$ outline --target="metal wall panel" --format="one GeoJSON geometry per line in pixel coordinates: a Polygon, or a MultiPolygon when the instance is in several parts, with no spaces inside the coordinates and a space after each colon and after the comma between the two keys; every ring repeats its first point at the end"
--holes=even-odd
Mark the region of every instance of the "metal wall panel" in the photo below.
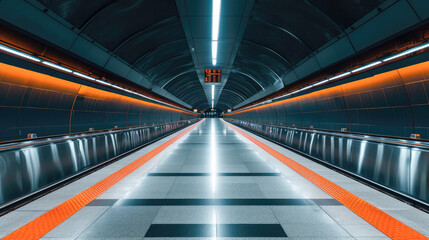
{"type": "Polygon", "coordinates": [[[349,40],[347,37],[343,37],[328,47],[325,48],[315,55],[319,63],[321,68],[327,67],[328,66],[334,63],[340,59],[343,59],[350,56],[355,53],[354,49],[349,40]]]}
{"type": "Polygon", "coordinates": [[[84,134],[53,138],[29,141],[29,140],[0,145],[0,206],[27,195],[80,172],[81,171],[118,156],[175,130],[189,125],[197,121],[197,118],[192,120],[178,121],[169,123],[151,126],[84,134]]]}
{"type": "Polygon", "coordinates": [[[313,56],[311,56],[311,57],[300,65],[295,68],[295,71],[298,76],[298,78],[303,78],[308,75],[321,69],[320,68],[317,58],[316,58],[313,56]]]}
{"type": "Polygon", "coordinates": [[[348,134],[336,133],[278,126],[274,125],[257,124],[239,120],[227,118],[226,120],[245,129],[253,131],[275,141],[290,147],[296,150],[346,171],[385,187],[399,193],[422,202],[429,206],[429,146],[428,142],[408,141],[395,139],[348,134]]]}
{"type": "Polygon", "coordinates": [[[428,5],[426,0],[408,0],[408,1],[413,9],[422,20],[429,18],[429,5],[428,5]]]}
{"type": "Polygon", "coordinates": [[[351,32],[349,34],[350,39],[357,52],[362,50],[382,40],[386,39],[386,36],[391,36],[412,26],[416,24],[420,21],[415,13],[406,0],[400,0],[380,13],[379,15],[371,19],[351,32]]]}

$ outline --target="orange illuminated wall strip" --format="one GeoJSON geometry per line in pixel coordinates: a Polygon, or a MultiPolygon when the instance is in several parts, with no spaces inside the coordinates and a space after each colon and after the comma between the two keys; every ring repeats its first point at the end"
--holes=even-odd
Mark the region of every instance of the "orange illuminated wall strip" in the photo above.
{"type": "Polygon", "coordinates": [[[119,94],[106,91],[80,84],[72,82],[48,75],[13,66],[4,63],[0,63],[0,82],[8,84],[21,86],[27,88],[27,87],[47,91],[58,92],[63,94],[67,94],[75,96],[84,96],[88,98],[119,102],[135,103],[136,104],[148,106],[166,110],[180,112],[197,116],[197,114],[149,102],[137,99],[119,94]]]}
{"type": "Polygon", "coordinates": [[[373,90],[383,88],[387,83],[391,83],[395,80],[395,76],[398,75],[397,71],[400,70],[407,73],[409,75],[424,75],[429,76],[429,62],[424,62],[418,64],[390,71],[383,73],[367,78],[340,85],[334,87],[312,92],[307,94],[271,103],[235,112],[224,114],[224,116],[228,116],[237,114],[256,110],[274,106],[283,104],[294,101],[311,101],[311,99],[319,98],[319,100],[321,96],[328,98],[337,95],[342,92],[352,93],[357,93],[362,92],[369,89],[373,90]]]}

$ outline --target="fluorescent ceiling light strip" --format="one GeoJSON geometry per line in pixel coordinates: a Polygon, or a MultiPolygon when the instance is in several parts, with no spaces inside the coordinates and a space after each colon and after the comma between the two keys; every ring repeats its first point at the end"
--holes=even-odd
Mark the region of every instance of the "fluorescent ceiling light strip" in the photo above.
{"type": "Polygon", "coordinates": [[[61,66],[48,61],[42,61],[42,63],[49,66],[65,72],[71,73],[73,72],[72,70],[61,66]]]}
{"type": "Polygon", "coordinates": [[[119,86],[111,84],[113,85],[110,86],[120,90],[125,91],[125,89],[119,86]]]}
{"type": "Polygon", "coordinates": [[[217,61],[217,53],[218,45],[218,41],[212,41],[212,55],[213,65],[216,65],[217,61]]]}
{"type": "Polygon", "coordinates": [[[212,7],[212,39],[213,41],[217,41],[218,40],[219,30],[220,14],[221,4],[221,0],[213,0],[212,7]]]}
{"type": "Polygon", "coordinates": [[[107,82],[96,79],[95,81],[104,85],[111,86],[113,85],[107,82]]]}
{"type": "Polygon", "coordinates": [[[296,91],[294,92],[302,91],[306,90],[312,87],[310,84],[309,86],[307,86],[296,91]]]}
{"type": "Polygon", "coordinates": [[[38,58],[34,57],[33,56],[22,52],[17,50],[15,50],[6,46],[2,45],[0,45],[0,50],[10,53],[14,55],[22,57],[36,62],[40,62],[42,61],[38,58]]]}
{"type": "Polygon", "coordinates": [[[421,50],[425,48],[429,47],[429,43],[428,43],[421,45],[410,49],[398,54],[392,56],[381,61],[385,62],[395,59],[408,54],[421,50]]]}
{"type": "Polygon", "coordinates": [[[212,92],[212,100],[214,100],[214,93],[215,87],[216,86],[212,85],[212,90],[211,88],[212,92]]]}
{"type": "Polygon", "coordinates": [[[219,30],[220,16],[221,4],[221,0],[212,0],[212,63],[214,67],[217,63],[217,54],[218,44],[219,30]]]}
{"type": "Polygon", "coordinates": [[[216,41],[212,41],[212,57],[213,59],[217,59],[217,58],[218,42],[216,41]]]}
{"type": "Polygon", "coordinates": [[[316,86],[320,85],[329,81],[330,80],[326,79],[325,80],[318,82],[312,85],[312,86],[316,86]]]}
{"type": "Polygon", "coordinates": [[[353,73],[361,71],[366,69],[377,65],[383,62],[381,61],[378,61],[371,63],[364,66],[358,68],[351,71],[353,73]]]}
{"type": "Polygon", "coordinates": [[[329,81],[343,77],[348,75],[352,73],[350,72],[345,72],[345,73],[332,77],[328,79],[329,81]]]}
{"type": "Polygon", "coordinates": [[[73,72],[73,74],[86,79],[91,80],[95,80],[95,78],[89,76],[78,72],[73,72]]]}

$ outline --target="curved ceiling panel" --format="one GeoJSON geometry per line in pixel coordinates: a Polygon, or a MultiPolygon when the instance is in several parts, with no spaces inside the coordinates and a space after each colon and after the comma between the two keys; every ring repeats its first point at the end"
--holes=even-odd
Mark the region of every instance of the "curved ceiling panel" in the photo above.
{"type": "Polygon", "coordinates": [[[191,54],[187,53],[186,54],[173,57],[173,56],[170,58],[164,61],[157,64],[146,72],[145,71],[146,75],[158,82],[159,81],[163,80],[158,78],[158,76],[161,76],[168,72],[173,73],[175,68],[185,66],[192,67],[193,65],[191,54]]]}
{"type": "MultiPolygon", "coordinates": [[[[181,25],[179,17],[174,17],[164,20],[166,21],[161,22],[137,32],[125,40],[115,48],[115,53],[125,60],[130,63],[135,63],[142,56],[157,48],[170,43],[174,43],[181,40],[186,40],[186,38],[181,30],[181,25]]],[[[185,49],[189,52],[187,44],[185,49]]],[[[183,50],[182,48],[177,50],[183,50]]]]}
{"type": "Polygon", "coordinates": [[[264,70],[260,72],[263,73],[269,81],[269,84],[273,84],[277,81],[281,81],[281,77],[279,76],[283,73],[274,71],[271,67],[264,62],[259,61],[254,58],[250,56],[243,56],[241,55],[236,57],[236,62],[234,63],[238,65],[245,63],[251,68],[257,67],[256,71],[262,70],[264,70]]]}
{"type": "MultiPolygon", "coordinates": [[[[153,25],[158,24],[169,18],[176,17],[178,15],[176,6],[174,0],[148,1],[116,1],[105,8],[87,23],[83,32],[88,35],[111,51],[113,51],[117,46],[128,38],[141,31],[153,25]]],[[[176,30],[184,31],[181,28],[176,30]]]]}
{"type": "Polygon", "coordinates": [[[183,74],[182,73],[176,76],[170,81],[163,86],[164,89],[172,92],[175,94],[180,94],[180,93],[183,89],[184,88],[180,86],[185,86],[186,84],[193,83],[191,82],[198,78],[197,77],[197,76],[195,72],[196,71],[188,71],[183,74]]]}
{"type": "Polygon", "coordinates": [[[195,70],[189,70],[182,74],[180,73],[171,80],[164,85],[163,88],[174,95],[195,108],[200,109],[205,109],[209,107],[205,93],[201,85],[198,81],[198,77],[195,70]],[[195,84],[196,81],[199,84],[195,84]]]}
{"type": "MultiPolygon", "coordinates": [[[[238,96],[230,91],[222,91],[221,95],[219,99],[218,104],[221,103],[221,104],[229,106],[229,108],[231,108],[236,105],[242,102],[243,100],[238,96]]],[[[225,110],[224,108],[223,110],[225,110]]]]}
{"type": "Polygon", "coordinates": [[[189,54],[189,50],[186,39],[180,39],[180,40],[167,43],[158,47],[152,49],[148,52],[142,55],[133,65],[138,68],[143,72],[145,72],[157,65],[173,57],[182,55],[189,54]]]}
{"type": "Polygon", "coordinates": [[[94,16],[115,1],[113,0],[90,0],[92,1],[84,0],[66,0],[62,1],[58,0],[38,0],[49,9],[70,23],[74,26],[79,29],[81,28],[94,16]]]}
{"type": "Polygon", "coordinates": [[[236,95],[243,101],[249,97],[251,96],[243,89],[242,89],[240,85],[234,85],[236,86],[231,86],[227,88],[224,88],[223,91],[227,92],[231,92],[231,93],[236,95]]]}
{"type": "Polygon", "coordinates": [[[217,104],[216,108],[221,109],[219,110],[226,111],[228,109],[232,109],[233,105],[223,102],[219,101],[217,104]]]}
{"type": "MultiPolygon", "coordinates": [[[[228,81],[223,88],[222,93],[219,99],[218,104],[223,104],[229,109],[256,94],[263,89],[250,78],[242,73],[236,72],[232,72],[229,77],[228,81]]],[[[225,110],[225,108],[218,106],[219,109],[225,110]]]]}
{"type": "MultiPolygon", "coordinates": [[[[239,103],[245,100],[246,98],[242,96],[239,92],[228,89],[223,89],[223,92],[228,93],[229,93],[229,97],[234,99],[235,100],[239,103]]],[[[233,103],[232,101],[231,103],[233,103]]]]}
{"type": "Polygon", "coordinates": [[[234,71],[230,73],[229,77],[229,81],[226,83],[224,88],[228,88],[230,86],[240,86],[244,91],[248,92],[250,96],[249,97],[264,89],[261,86],[248,76],[239,72],[235,71],[234,71]]]}
{"type": "Polygon", "coordinates": [[[250,18],[243,39],[269,48],[278,53],[284,58],[288,60],[292,64],[296,64],[302,59],[312,53],[311,49],[294,36],[287,32],[273,26],[257,20],[250,18]],[[260,34],[262,32],[265,34],[260,34]]]}
{"type": "Polygon", "coordinates": [[[254,80],[263,88],[267,87],[267,86],[275,83],[275,82],[280,80],[278,75],[273,71],[265,65],[259,62],[255,62],[253,59],[245,58],[238,56],[237,56],[234,63],[233,68],[235,70],[247,75],[250,78],[254,80]]]}
{"type": "MultiPolygon", "coordinates": [[[[182,74],[186,72],[195,71],[194,66],[192,62],[189,63],[187,60],[190,60],[187,58],[192,58],[188,55],[180,56],[162,63],[154,68],[147,72],[148,77],[152,79],[154,83],[160,86],[163,86],[171,80],[182,74]],[[182,63],[179,64],[174,60],[176,59],[182,63]]],[[[198,78],[196,78],[194,84],[200,85],[198,78]]]]}
{"type": "Polygon", "coordinates": [[[235,71],[231,73],[230,74],[229,79],[227,83],[225,84],[224,89],[230,89],[228,88],[235,89],[242,89],[239,91],[243,91],[246,98],[248,98],[260,91],[262,90],[261,86],[258,84],[253,80],[247,76],[235,71]]]}
{"type": "Polygon", "coordinates": [[[382,4],[386,0],[322,0],[306,0],[308,2],[325,14],[342,28],[345,29],[351,26],[351,25],[382,4]]]}
{"type": "Polygon", "coordinates": [[[252,58],[256,61],[260,62],[268,66],[279,75],[280,75],[289,70],[292,66],[288,61],[279,54],[271,49],[255,43],[243,40],[238,51],[238,56],[244,56],[248,58],[252,58]]]}
{"type": "Polygon", "coordinates": [[[280,1],[276,0],[259,0],[254,6],[252,18],[256,19],[266,25],[270,25],[293,35],[303,43],[313,50],[318,48],[341,32],[341,29],[327,17],[322,13],[311,7],[307,1],[285,0],[280,1]]]}

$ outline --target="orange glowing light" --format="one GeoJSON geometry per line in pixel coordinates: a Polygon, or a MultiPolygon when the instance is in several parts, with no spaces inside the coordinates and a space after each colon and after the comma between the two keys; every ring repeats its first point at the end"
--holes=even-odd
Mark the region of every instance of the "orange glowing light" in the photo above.
{"type": "Polygon", "coordinates": [[[352,82],[316,91],[299,96],[275,102],[235,112],[225,114],[224,116],[229,116],[274,106],[284,104],[292,103],[296,101],[301,102],[309,102],[317,100],[332,98],[338,96],[345,96],[371,90],[383,89],[387,87],[392,87],[405,84],[403,82],[423,81],[429,78],[429,61],[382,73],[377,75],[352,82]]]}
{"type": "Polygon", "coordinates": [[[149,102],[115,93],[110,92],[92,87],[72,82],[59,78],[44,74],[21,68],[2,63],[0,63],[0,82],[12,85],[16,85],[24,87],[28,87],[48,91],[58,92],[65,94],[84,96],[87,98],[116,102],[131,103],[148,106],[161,109],[189,114],[197,116],[197,114],[149,102]]]}

